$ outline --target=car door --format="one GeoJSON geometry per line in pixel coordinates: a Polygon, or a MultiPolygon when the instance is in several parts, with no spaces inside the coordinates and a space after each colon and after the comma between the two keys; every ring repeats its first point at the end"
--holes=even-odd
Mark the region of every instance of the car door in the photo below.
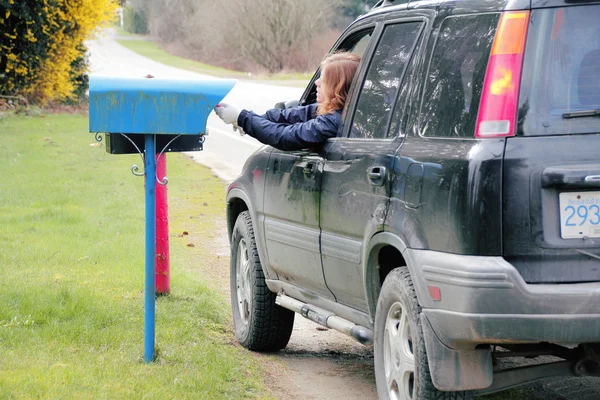
{"type": "MultiPolygon", "coordinates": [[[[321,152],[314,150],[290,151],[273,150],[269,158],[264,197],[264,226],[268,263],[277,274],[279,279],[326,298],[333,299],[333,296],[326,286],[322,268],[320,252],[320,193],[324,160],[321,152]]],[[[375,25],[363,24],[358,28],[348,32],[338,42],[333,51],[340,50],[354,51],[358,53],[365,52],[375,25]]],[[[302,104],[309,104],[315,102],[314,82],[319,76],[318,70],[303,98],[302,104]]]]}
{"type": "Polygon", "coordinates": [[[377,30],[377,43],[363,61],[365,66],[358,81],[353,90],[354,94],[346,110],[347,116],[343,137],[330,140],[326,147],[323,167],[320,211],[322,264],[326,283],[338,302],[360,310],[367,310],[362,264],[363,250],[365,244],[375,233],[383,230],[390,194],[390,177],[395,155],[402,143],[404,135],[400,130],[404,97],[399,94],[410,85],[404,78],[406,69],[422,33],[425,22],[421,17],[402,19],[381,23],[377,30]]]}

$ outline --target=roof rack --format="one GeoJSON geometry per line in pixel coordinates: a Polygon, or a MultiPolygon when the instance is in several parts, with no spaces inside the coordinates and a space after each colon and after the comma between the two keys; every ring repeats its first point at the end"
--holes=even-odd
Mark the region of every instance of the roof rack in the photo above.
{"type": "Polygon", "coordinates": [[[390,6],[396,4],[407,3],[411,0],[402,0],[398,1],[390,0],[379,0],[371,9],[371,11],[376,9],[385,7],[390,6]]]}
{"type": "Polygon", "coordinates": [[[385,7],[393,4],[393,0],[381,0],[377,2],[371,9],[372,10],[382,7],[385,7]]]}

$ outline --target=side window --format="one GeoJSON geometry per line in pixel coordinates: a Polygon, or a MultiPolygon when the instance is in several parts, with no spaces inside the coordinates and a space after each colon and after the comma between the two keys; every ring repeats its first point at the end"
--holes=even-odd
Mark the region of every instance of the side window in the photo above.
{"type": "MultiPolygon", "coordinates": [[[[415,82],[418,78],[418,65],[421,49],[425,43],[422,36],[417,40],[417,43],[411,59],[404,74],[403,81],[400,87],[397,100],[393,110],[393,112],[388,130],[389,134],[389,137],[395,137],[399,135],[404,136],[405,134],[408,121],[409,113],[412,114],[408,106],[412,99],[411,96],[419,97],[415,94],[417,89],[417,85],[409,85],[408,82],[415,82]]],[[[418,107],[418,102],[415,102],[415,108],[418,107]]]]}
{"type": "Polygon", "coordinates": [[[351,46],[346,47],[342,46],[342,49],[344,49],[358,55],[358,56],[362,57],[367,47],[371,37],[371,32],[367,32],[369,33],[364,34],[358,38],[353,41],[351,46]]]}
{"type": "Polygon", "coordinates": [[[350,132],[350,138],[381,139],[390,137],[388,129],[392,112],[395,104],[406,67],[409,61],[416,41],[422,26],[422,22],[409,22],[386,26],[379,41],[367,70],[366,77],[361,87],[350,132]]]}
{"type": "Polygon", "coordinates": [[[498,13],[485,15],[448,17],[441,25],[431,59],[426,84],[420,119],[420,131],[423,136],[432,137],[474,137],[474,132],[482,89],[490,53],[494,38],[499,17],[498,13]]]}

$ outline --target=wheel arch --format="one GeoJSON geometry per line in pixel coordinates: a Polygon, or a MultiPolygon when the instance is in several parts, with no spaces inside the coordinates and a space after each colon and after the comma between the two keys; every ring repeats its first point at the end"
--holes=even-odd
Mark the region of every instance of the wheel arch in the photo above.
{"type": "Polygon", "coordinates": [[[246,194],[242,191],[238,189],[233,189],[228,193],[226,206],[227,226],[228,236],[230,243],[234,225],[240,213],[245,211],[249,211],[252,217],[253,214],[249,206],[250,203],[246,194]]]}
{"type": "Polygon", "coordinates": [[[407,247],[405,241],[400,238],[396,235],[388,232],[380,232],[371,237],[367,244],[363,263],[365,276],[364,278],[367,303],[371,321],[373,324],[378,299],[381,288],[386,277],[393,269],[404,266],[408,267],[408,263],[403,254],[407,247]]]}
{"type": "Polygon", "coordinates": [[[260,225],[262,222],[258,219],[257,211],[253,205],[249,195],[243,190],[237,187],[229,190],[226,199],[226,206],[228,237],[230,244],[234,225],[237,219],[240,214],[245,211],[249,212],[254,225],[256,242],[259,255],[262,265],[264,274],[267,279],[277,279],[277,274],[271,269],[268,257],[265,250],[266,246],[263,233],[260,225]]]}

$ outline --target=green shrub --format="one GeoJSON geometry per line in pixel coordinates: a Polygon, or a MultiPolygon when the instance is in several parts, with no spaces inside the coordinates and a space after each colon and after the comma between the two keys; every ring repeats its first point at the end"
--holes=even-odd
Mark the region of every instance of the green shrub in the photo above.
{"type": "Polygon", "coordinates": [[[138,34],[147,34],[148,32],[147,21],[144,12],[131,7],[126,7],[123,12],[123,28],[127,31],[131,33],[138,34]]]}

